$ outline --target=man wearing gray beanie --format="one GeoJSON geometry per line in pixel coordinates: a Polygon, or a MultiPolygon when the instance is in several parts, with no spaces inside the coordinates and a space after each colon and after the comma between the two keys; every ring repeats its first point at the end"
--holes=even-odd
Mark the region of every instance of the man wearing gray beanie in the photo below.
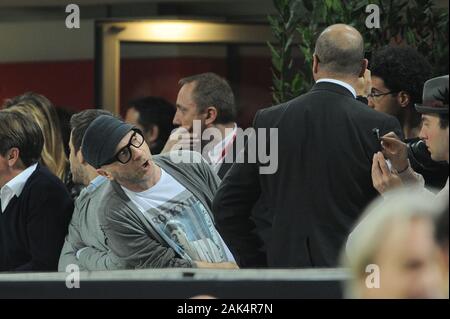
{"type": "Polygon", "coordinates": [[[181,151],[182,158],[192,158],[191,162],[174,163],[171,158],[171,153],[152,157],[149,147],[138,129],[112,116],[105,115],[99,117],[90,124],[84,136],[81,150],[85,160],[96,169],[99,174],[108,178],[109,182],[103,192],[98,212],[100,225],[106,235],[108,246],[127,268],[165,268],[169,267],[228,268],[237,268],[234,258],[215,227],[211,209],[213,197],[220,181],[199,153],[181,151]]]}

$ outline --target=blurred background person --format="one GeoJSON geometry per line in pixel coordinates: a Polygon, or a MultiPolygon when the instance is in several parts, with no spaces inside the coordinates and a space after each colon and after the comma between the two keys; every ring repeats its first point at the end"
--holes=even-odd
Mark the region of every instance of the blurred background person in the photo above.
{"type": "Polygon", "coordinates": [[[440,263],[442,270],[443,277],[444,291],[446,298],[450,297],[449,296],[449,208],[448,197],[447,199],[447,203],[445,208],[436,220],[435,225],[436,230],[435,235],[436,240],[440,249],[439,250],[440,258],[441,262],[440,263]]]}
{"type": "Polygon", "coordinates": [[[419,189],[402,189],[391,192],[387,199],[379,198],[367,208],[356,227],[349,237],[343,259],[343,266],[349,269],[351,278],[346,287],[346,297],[375,299],[382,298],[392,299],[421,298],[442,298],[446,296],[442,286],[443,278],[439,269],[439,255],[438,248],[434,240],[434,229],[433,218],[438,215],[442,207],[441,203],[435,200],[434,196],[419,189]]]}
{"type": "Polygon", "coordinates": [[[71,117],[74,113],[69,108],[62,106],[56,106],[55,109],[59,120],[61,131],[61,135],[64,147],[65,152],[68,159],[70,152],[69,143],[71,130],[70,125],[70,121],[71,117]]]}
{"type": "Polygon", "coordinates": [[[68,160],[66,155],[62,137],[60,122],[55,108],[51,102],[44,96],[32,92],[28,92],[24,94],[8,100],[4,103],[3,107],[8,108],[15,106],[17,110],[25,114],[31,114],[41,128],[44,135],[44,146],[42,156],[43,164],[55,175],[63,181],[67,181],[67,176],[69,169],[68,164],[68,160]]]}
{"type": "Polygon", "coordinates": [[[408,155],[412,168],[424,177],[425,183],[428,187],[440,189],[444,186],[447,179],[445,173],[449,170],[447,162],[434,162],[425,144],[419,137],[421,126],[421,115],[415,108],[415,104],[422,101],[423,88],[425,81],[432,77],[432,67],[418,51],[411,47],[387,46],[375,52],[370,63],[371,75],[371,87],[368,102],[369,106],[378,111],[395,116],[401,123],[406,144],[408,145],[408,155]]]}
{"type": "Polygon", "coordinates": [[[150,148],[152,154],[160,154],[170,135],[175,127],[172,122],[176,111],[175,106],[164,99],[159,97],[148,96],[131,101],[127,110],[125,121],[139,128],[143,133],[146,141],[150,148]]]}
{"type": "Polygon", "coordinates": [[[403,129],[403,134],[406,139],[418,137],[421,125],[421,116],[414,108],[415,103],[421,102],[424,82],[432,77],[431,71],[432,67],[420,53],[415,49],[411,47],[386,46],[373,54],[370,65],[372,85],[372,89],[368,99],[370,108],[371,107],[378,111],[386,113],[397,117],[403,129]]]}

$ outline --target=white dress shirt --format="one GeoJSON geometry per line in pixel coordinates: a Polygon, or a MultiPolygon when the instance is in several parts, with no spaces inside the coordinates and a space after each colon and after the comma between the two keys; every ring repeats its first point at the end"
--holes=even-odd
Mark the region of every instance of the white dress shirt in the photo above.
{"type": "MultiPolygon", "coordinates": [[[[208,155],[210,160],[213,167],[218,166],[222,163],[226,155],[227,148],[233,143],[237,132],[237,126],[235,123],[233,130],[220,142],[216,144],[212,150],[208,152],[208,155]]],[[[227,128],[226,132],[230,130],[228,129],[227,128]]]]}
{"type": "Polygon", "coordinates": [[[345,82],[338,80],[334,79],[324,78],[325,79],[321,79],[317,81],[316,82],[316,83],[325,82],[333,83],[344,87],[350,91],[356,99],[357,96],[356,91],[350,84],[349,84],[345,82]]]}
{"type": "Polygon", "coordinates": [[[31,175],[33,174],[37,167],[37,164],[34,164],[26,169],[18,175],[11,180],[5,185],[0,189],[1,211],[4,212],[10,202],[14,197],[14,196],[19,197],[21,194],[26,183],[31,175]]]}

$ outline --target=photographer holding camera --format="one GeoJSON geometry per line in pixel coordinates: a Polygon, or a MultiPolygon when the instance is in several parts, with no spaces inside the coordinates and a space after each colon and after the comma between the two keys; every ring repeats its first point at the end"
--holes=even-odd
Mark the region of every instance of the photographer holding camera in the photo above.
{"type": "MultiPolygon", "coordinates": [[[[423,103],[415,105],[416,110],[422,114],[422,127],[419,136],[427,148],[431,155],[431,159],[437,162],[444,161],[449,162],[449,116],[448,112],[449,90],[449,76],[447,75],[429,80],[424,84],[423,99],[423,103]]],[[[372,170],[372,178],[374,187],[382,194],[393,188],[406,184],[414,184],[419,183],[424,185],[424,181],[423,177],[412,169],[408,155],[408,145],[400,140],[395,133],[391,132],[381,138],[383,151],[374,155],[372,170]],[[386,159],[390,159],[393,169],[391,172],[386,163],[386,159]]],[[[446,185],[438,196],[448,197],[449,184],[448,179],[446,185]]]]}
{"type": "Polygon", "coordinates": [[[361,82],[358,92],[361,96],[361,100],[375,110],[395,116],[402,126],[404,141],[408,146],[408,157],[413,170],[423,176],[426,187],[441,189],[445,184],[447,179],[448,163],[433,161],[425,144],[419,137],[421,125],[421,115],[415,108],[415,104],[421,102],[424,84],[426,80],[431,78],[431,66],[423,56],[415,49],[411,47],[402,47],[389,45],[375,52],[372,56],[370,63],[371,72],[365,76],[365,81],[361,82]]]}

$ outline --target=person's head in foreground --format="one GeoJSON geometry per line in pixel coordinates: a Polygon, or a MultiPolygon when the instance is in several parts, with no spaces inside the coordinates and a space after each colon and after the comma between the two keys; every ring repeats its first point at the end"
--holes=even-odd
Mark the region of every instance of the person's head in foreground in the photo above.
{"type": "Polygon", "coordinates": [[[400,122],[402,126],[405,138],[413,138],[417,137],[420,130],[421,114],[416,111],[414,105],[421,101],[423,87],[426,80],[431,78],[432,68],[425,58],[414,48],[406,46],[397,46],[389,45],[375,52],[370,63],[372,90],[368,100],[369,106],[380,112],[383,112],[395,116],[400,122]]]}
{"type": "Polygon", "coordinates": [[[364,57],[364,41],[362,35],[353,27],[343,24],[336,24],[326,28],[320,35],[317,40],[313,57],[313,74],[315,81],[326,78],[340,80],[354,86],[356,81],[363,76],[367,68],[368,62],[364,57]]]}
{"type": "Polygon", "coordinates": [[[440,77],[434,78],[427,81],[424,86],[422,104],[416,104],[416,110],[422,114],[422,127],[419,135],[426,145],[431,154],[431,158],[435,161],[445,161],[449,162],[449,79],[448,75],[440,77]]]}
{"type": "Polygon", "coordinates": [[[375,299],[379,298],[396,299],[419,298],[441,298],[445,295],[442,275],[439,269],[439,251],[434,239],[434,226],[433,221],[442,209],[442,203],[435,201],[433,196],[418,189],[402,189],[391,192],[385,199],[379,198],[368,207],[348,240],[346,250],[342,257],[344,266],[349,269],[351,278],[346,285],[346,297],[375,299]]]}
{"type": "Polygon", "coordinates": [[[23,114],[9,111],[0,111],[0,189],[15,177],[29,167],[35,164],[40,160],[44,142],[44,136],[38,124],[33,121],[32,118],[23,114]]]}
{"type": "Polygon", "coordinates": [[[59,119],[55,107],[45,96],[31,92],[28,92],[5,101],[4,107],[23,114],[31,116],[41,129],[44,136],[44,144],[41,156],[42,163],[55,175],[64,181],[67,171],[67,157],[65,153],[59,119]]]}
{"type": "Polygon", "coordinates": [[[97,176],[97,172],[92,166],[87,163],[83,157],[81,150],[84,134],[91,123],[97,118],[103,115],[108,115],[113,116],[112,113],[105,110],[97,109],[88,109],[75,114],[71,118],[70,122],[71,130],[69,144],[70,153],[69,157],[70,167],[72,174],[72,180],[76,183],[86,186],[97,176]]]}
{"type": "Polygon", "coordinates": [[[444,279],[445,289],[445,294],[448,299],[449,295],[449,205],[447,200],[446,207],[437,218],[435,223],[436,229],[435,235],[436,241],[440,249],[441,265],[443,275],[444,279]]]}
{"type": "Polygon", "coordinates": [[[148,145],[145,141],[142,132],[133,126],[111,116],[103,115],[94,120],[87,129],[83,140],[82,149],[82,155],[87,162],[96,169],[99,174],[117,182],[128,189],[137,192],[149,189],[158,179],[156,166],[153,161],[151,152],[148,145]]]}

